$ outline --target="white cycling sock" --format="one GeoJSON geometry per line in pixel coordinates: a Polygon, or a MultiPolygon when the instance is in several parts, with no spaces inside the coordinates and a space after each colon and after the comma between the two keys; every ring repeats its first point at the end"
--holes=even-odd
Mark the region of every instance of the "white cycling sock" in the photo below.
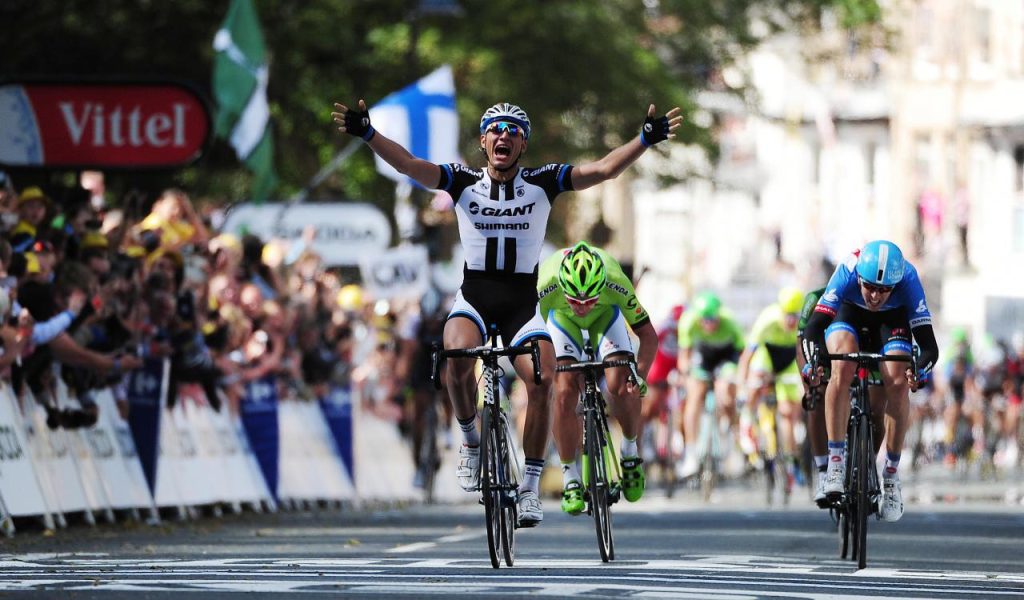
{"type": "Polygon", "coordinates": [[[845,467],[846,440],[838,442],[830,441],[828,443],[829,457],[829,464],[839,464],[845,467]]]}
{"type": "Polygon", "coordinates": [[[476,414],[465,420],[457,418],[460,429],[463,432],[464,444],[470,447],[478,447],[480,444],[480,436],[476,424],[476,414]]]}
{"type": "Polygon", "coordinates": [[[539,480],[545,464],[544,459],[534,459],[526,458],[523,479],[519,489],[521,491],[530,491],[537,493],[539,489],[539,480]]]}
{"type": "Polygon", "coordinates": [[[581,482],[581,478],[576,460],[573,460],[569,462],[562,462],[561,465],[563,480],[563,487],[571,481],[581,482]]]}
{"type": "Polygon", "coordinates": [[[636,439],[635,437],[631,439],[623,437],[620,449],[621,458],[634,458],[638,456],[638,451],[636,439]]]}

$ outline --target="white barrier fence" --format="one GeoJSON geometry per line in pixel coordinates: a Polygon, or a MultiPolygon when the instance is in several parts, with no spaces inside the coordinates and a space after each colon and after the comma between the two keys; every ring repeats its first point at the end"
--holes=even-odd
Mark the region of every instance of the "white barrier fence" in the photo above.
{"type": "MultiPolygon", "coordinates": [[[[158,405],[154,398],[154,440],[146,438],[156,456],[151,483],[128,421],[110,389],[97,390],[92,395],[101,415],[94,426],[78,429],[48,428],[45,411],[28,390],[18,399],[9,385],[0,383],[0,527],[8,536],[14,533],[13,518],[38,517],[47,530],[67,526],[66,515],[79,514],[90,525],[100,520],[113,521],[121,514],[153,522],[159,521],[159,509],[167,509],[184,519],[200,506],[212,506],[217,515],[223,506],[237,513],[244,505],[255,511],[276,510],[279,502],[292,506],[304,506],[312,502],[344,502],[414,500],[421,496],[412,486],[414,470],[408,448],[393,425],[353,408],[348,443],[353,456],[353,473],[346,467],[340,448],[342,444],[317,402],[286,400],[277,403],[277,459],[276,491],[268,484],[240,416],[223,407],[220,412],[213,410],[199,386],[181,384],[175,403],[167,403],[168,366],[164,364],[158,405]]],[[[60,408],[81,407],[60,381],[56,399],[60,408]]]]}

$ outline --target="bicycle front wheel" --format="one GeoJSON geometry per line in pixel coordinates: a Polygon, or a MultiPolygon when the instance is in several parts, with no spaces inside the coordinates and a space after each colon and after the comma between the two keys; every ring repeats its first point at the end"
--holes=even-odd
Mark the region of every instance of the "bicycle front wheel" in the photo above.
{"type": "Polygon", "coordinates": [[[857,527],[856,552],[859,570],[866,567],[866,549],[867,517],[870,511],[869,502],[869,469],[874,469],[873,450],[869,433],[870,424],[868,418],[861,418],[858,427],[857,443],[854,482],[854,500],[857,506],[857,527]]]}
{"type": "Polygon", "coordinates": [[[609,498],[608,469],[604,447],[608,441],[600,421],[593,410],[586,413],[585,426],[586,450],[590,460],[589,477],[587,482],[590,500],[590,508],[595,524],[600,555],[604,563],[614,559],[614,546],[609,498]]]}
{"type": "Polygon", "coordinates": [[[484,405],[482,413],[482,431],[480,452],[481,466],[480,481],[486,521],[488,547],[492,568],[499,568],[501,559],[502,521],[502,512],[501,490],[498,480],[498,473],[500,468],[498,440],[496,436],[496,428],[493,423],[494,417],[492,406],[484,405]]]}
{"type": "Polygon", "coordinates": [[[501,502],[500,518],[501,532],[501,543],[505,564],[510,567],[514,565],[515,543],[515,531],[517,524],[517,511],[515,497],[513,493],[515,489],[515,481],[512,475],[512,461],[516,459],[512,455],[509,437],[510,433],[506,425],[504,414],[499,416],[494,426],[496,443],[495,447],[498,451],[498,479],[500,491],[499,497],[501,502]]]}
{"type": "Polygon", "coordinates": [[[847,509],[844,507],[836,509],[837,521],[837,529],[839,544],[840,558],[846,559],[850,553],[850,538],[851,540],[850,514],[847,509]]]}

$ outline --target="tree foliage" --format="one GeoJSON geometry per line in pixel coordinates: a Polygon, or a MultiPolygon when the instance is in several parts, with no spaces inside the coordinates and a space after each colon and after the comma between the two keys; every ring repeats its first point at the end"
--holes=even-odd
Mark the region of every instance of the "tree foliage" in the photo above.
{"type": "MultiPolygon", "coordinates": [[[[710,76],[775,31],[798,24],[815,23],[824,9],[837,9],[844,24],[852,27],[881,18],[876,0],[629,0],[518,2],[507,0],[458,0],[460,15],[432,14],[421,7],[445,3],[415,0],[254,0],[271,56],[269,90],[282,198],[299,189],[349,140],[333,128],[329,115],[333,102],[376,101],[446,63],[454,68],[465,158],[479,164],[475,126],[483,109],[499,100],[518,103],[528,111],[537,131],[530,149],[531,162],[595,157],[635,134],[650,102],[662,110],[678,104],[687,116],[694,110],[693,93],[707,86],[710,76]]],[[[27,76],[87,76],[168,78],[190,82],[210,96],[212,40],[227,10],[229,0],[6,0],[0,9],[6,23],[7,50],[0,56],[0,70],[14,80],[27,76]]],[[[200,162],[183,170],[110,175],[113,191],[136,187],[152,192],[167,185],[184,185],[196,194],[228,202],[245,198],[248,177],[225,142],[218,140],[200,162]]],[[[344,196],[370,200],[391,197],[391,185],[374,173],[370,152],[359,152],[314,195],[344,196]]],[[[681,139],[712,146],[712,135],[686,120],[681,139]]]]}

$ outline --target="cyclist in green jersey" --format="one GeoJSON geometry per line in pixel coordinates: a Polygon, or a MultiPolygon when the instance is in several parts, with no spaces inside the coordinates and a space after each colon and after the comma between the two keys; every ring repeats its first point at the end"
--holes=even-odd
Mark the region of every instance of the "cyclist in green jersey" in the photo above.
{"type": "Polygon", "coordinates": [[[743,385],[749,385],[749,401],[747,407],[752,418],[756,418],[761,397],[774,391],[776,395],[783,457],[791,463],[786,465],[790,476],[795,475],[796,443],[795,432],[796,424],[802,420],[800,373],[795,359],[798,352],[796,345],[798,316],[804,297],[798,288],[788,287],[780,290],[777,301],[762,310],[751,329],[745,348],[739,362],[739,382],[743,385]]]}
{"type": "MultiPolygon", "coordinates": [[[[826,495],[824,489],[824,477],[828,462],[827,435],[824,412],[824,394],[829,376],[824,376],[817,392],[817,401],[812,410],[808,411],[808,436],[817,473],[814,501],[823,508],[829,506],[825,503],[826,495]]],[[[825,287],[821,287],[808,293],[804,298],[797,325],[797,366],[802,370],[807,361],[803,354],[803,333],[808,320],[813,313],[819,299],[825,291],[825,287]]],[[[813,392],[806,379],[802,379],[805,396],[813,392]]]]}
{"type": "MultiPolygon", "coordinates": [[[[613,360],[636,356],[637,372],[642,378],[634,387],[628,380],[629,370],[623,367],[608,368],[605,372],[612,416],[618,420],[623,433],[621,455],[623,494],[630,503],[639,500],[644,490],[645,479],[636,441],[641,423],[641,399],[646,393],[646,377],[658,347],[657,334],[646,311],[637,300],[634,287],[617,262],[604,250],[579,242],[574,247],[556,251],[539,266],[538,288],[540,309],[553,343],[558,362],[566,364],[582,360],[585,337],[589,339],[598,360],[613,360]],[[635,350],[629,334],[630,327],[639,339],[639,351],[635,350]]],[[[583,491],[577,457],[581,442],[581,428],[576,409],[582,389],[580,373],[558,372],[555,378],[554,440],[561,461],[564,487],[562,509],[569,514],[579,514],[584,508],[583,491]]]]}
{"type": "Polygon", "coordinates": [[[695,298],[693,310],[685,311],[679,323],[678,342],[679,346],[678,369],[680,374],[686,377],[686,396],[683,417],[683,431],[686,447],[681,476],[688,477],[696,473],[699,467],[696,454],[691,450],[699,438],[699,422],[710,383],[714,380],[716,402],[722,413],[728,416],[730,424],[735,422],[735,401],[736,387],[734,379],[738,358],[744,346],[744,337],[741,328],[728,310],[724,309],[720,299],[712,292],[706,292],[695,298]]]}

